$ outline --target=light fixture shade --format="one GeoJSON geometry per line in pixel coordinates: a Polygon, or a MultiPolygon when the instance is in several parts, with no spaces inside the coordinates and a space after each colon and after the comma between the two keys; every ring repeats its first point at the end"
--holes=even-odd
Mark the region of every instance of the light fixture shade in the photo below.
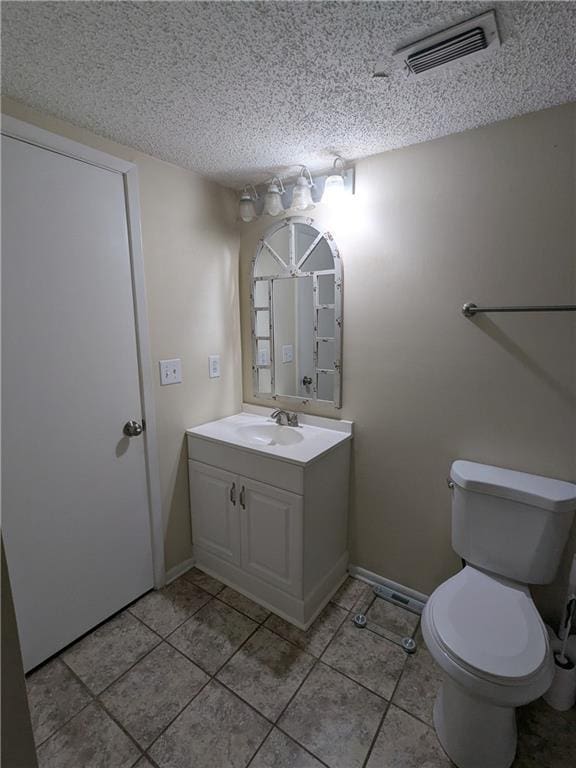
{"type": "Polygon", "coordinates": [[[324,190],[321,202],[329,204],[339,202],[343,199],[345,188],[344,179],[341,174],[334,174],[327,177],[325,183],[324,190]]]}
{"type": "Polygon", "coordinates": [[[283,208],[280,189],[274,180],[269,186],[264,199],[264,211],[271,216],[277,216],[284,210],[283,208]]]}
{"type": "Polygon", "coordinates": [[[240,197],[239,208],[239,213],[240,217],[243,221],[248,223],[254,219],[256,215],[255,205],[251,195],[248,191],[244,191],[240,197]]]}
{"type": "Polygon", "coordinates": [[[311,194],[310,184],[304,176],[299,176],[296,181],[293,191],[292,203],[292,207],[297,210],[305,210],[314,207],[314,205],[311,194]]]}

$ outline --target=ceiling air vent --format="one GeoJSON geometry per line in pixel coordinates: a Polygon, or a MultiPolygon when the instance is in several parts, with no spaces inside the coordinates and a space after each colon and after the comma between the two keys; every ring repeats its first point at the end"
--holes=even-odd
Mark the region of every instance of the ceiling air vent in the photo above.
{"type": "Polygon", "coordinates": [[[494,10],[480,15],[397,50],[394,54],[394,58],[401,61],[409,76],[424,76],[435,70],[452,67],[457,63],[476,61],[491,55],[500,44],[494,10]]]}

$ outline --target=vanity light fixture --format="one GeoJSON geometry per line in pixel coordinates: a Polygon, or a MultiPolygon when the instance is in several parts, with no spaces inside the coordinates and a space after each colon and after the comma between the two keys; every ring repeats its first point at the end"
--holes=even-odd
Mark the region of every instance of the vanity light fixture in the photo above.
{"type": "Polygon", "coordinates": [[[341,157],[337,157],[334,161],[333,168],[333,173],[326,178],[322,200],[323,203],[332,204],[340,202],[344,195],[345,188],[344,175],[344,161],[341,157]],[[340,169],[338,165],[340,163],[340,169]]]}
{"type": "Polygon", "coordinates": [[[305,166],[301,166],[301,171],[299,176],[297,177],[293,191],[292,202],[292,207],[296,210],[307,210],[313,208],[314,204],[311,193],[311,188],[315,186],[309,169],[305,166]],[[308,173],[308,179],[305,177],[308,173]]]}
{"type": "Polygon", "coordinates": [[[285,191],[284,186],[281,179],[275,176],[271,181],[268,187],[264,200],[264,212],[272,216],[276,216],[283,212],[282,195],[285,191]]]}
{"type": "Polygon", "coordinates": [[[239,204],[239,213],[241,220],[248,223],[256,217],[256,211],[254,203],[259,197],[253,185],[246,185],[241,194],[239,204]]]}

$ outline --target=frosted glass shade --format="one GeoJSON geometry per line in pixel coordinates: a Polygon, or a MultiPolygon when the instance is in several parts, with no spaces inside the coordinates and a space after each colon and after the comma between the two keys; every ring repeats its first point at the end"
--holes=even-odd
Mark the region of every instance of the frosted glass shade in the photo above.
{"type": "Polygon", "coordinates": [[[305,210],[314,207],[309,183],[303,175],[297,178],[293,191],[292,207],[297,210],[305,210]]]}
{"type": "Polygon", "coordinates": [[[254,202],[252,198],[249,193],[243,193],[240,198],[239,209],[240,218],[245,222],[250,222],[255,218],[256,214],[254,202]]]}
{"type": "Polygon", "coordinates": [[[344,185],[344,179],[342,175],[338,174],[335,174],[327,177],[321,202],[330,204],[332,203],[339,202],[343,199],[345,190],[344,185]]]}
{"type": "Polygon", "coordinates": [[[271,216],[277,216],[284,210],[283,208],[280,190],[277,184],[271,183],[267,190],[264,201],[264,211],[271,216]]]}

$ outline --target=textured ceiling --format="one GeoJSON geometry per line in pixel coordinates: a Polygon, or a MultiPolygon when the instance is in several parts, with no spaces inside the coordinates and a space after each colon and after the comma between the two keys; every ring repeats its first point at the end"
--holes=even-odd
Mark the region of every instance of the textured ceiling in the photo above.
{"type": "Polygon", "coordinates": [[[566,2],[2,2],[2,59],[3,91],[26,104],[229,185],[263,180],[271,170],[285,172],[298,162],[317,170],[329,166],[334,153],[353,159],[437,137],[576,99],[576,4],[566,2]],[[503,44],[494,58],[413,81],[395,69],[390,55],[398,46],[495,7],[503,44]],[[377,64],[392,74],[388,79],[371,78],[377,64]]]}

